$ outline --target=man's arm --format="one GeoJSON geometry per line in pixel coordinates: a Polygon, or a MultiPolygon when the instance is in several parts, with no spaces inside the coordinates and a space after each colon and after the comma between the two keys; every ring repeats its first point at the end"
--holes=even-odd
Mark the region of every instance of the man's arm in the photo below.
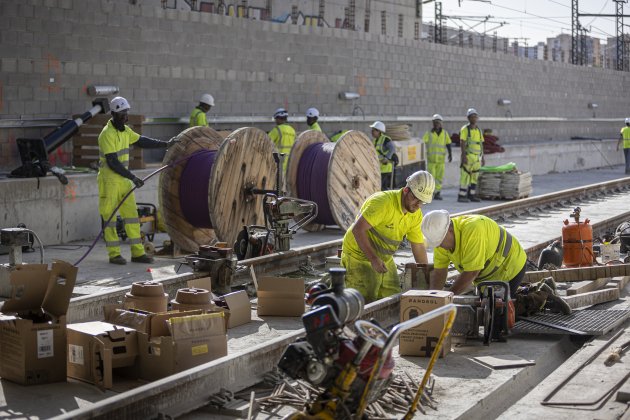
{"type": "Polygon", "coordinates": [[[163,141],[143,136],[140,136],[137,142],[133,143],[136,145],[142,148],[165,148],[168,146],[168,142],[163,141]]]}
{"type": "Polygon", "coordinates": [[[428,259],[426,249],[424,243],[420,243],[412,242],[410,241],[412,252],[414,256],[415,262],[419,264],[428,264],[428,259]]]}
{"type": "Polygon", "coordinates": [[[620,133],[616,148],[617,151],[619,151],[621,143],[622,143],[623,138],[623,134],[621,133],[620,133]]]}
{"type": "Polygon", "coordinates": [[[141,188],[144,184],[144,181],[137,177],[132,173],[119,161],[116,153],[105,154],[107,164],[110,169],[119,175],[123,177],[131,180],[137,188],[141,188]]]}
{"type": "Polygon", "coordinates": [[[448,272],[448,268],[440,268],[438,269],[434,269],[431,274],[430,279],[429,286],[431,290],[443,290],[447,277],[448,272]]]}
{"type": "Polygon", "coordinates": [[[451,144],[447,144],[446,146],[448,153],[448,162],[452,162],[452,153],[451,144]]]}
{"type": "Polygon", "coordinates": [[[367,233],[372,227],[363,216],[360,216],[352,229],[352,233],[353,233],[358,245],[370,262],[374,270],[379,273],[387,273],[387,268],[382,260],[378,256],[374,250],[369,240],[367,233]]]}
{"type": "Polygon", "coordinates": [[[480,271],[479,269],[475,271],[465,271],[458,276],[450,290],[457,295],[463,293],[468,287],[477,277],[480,271]]]}

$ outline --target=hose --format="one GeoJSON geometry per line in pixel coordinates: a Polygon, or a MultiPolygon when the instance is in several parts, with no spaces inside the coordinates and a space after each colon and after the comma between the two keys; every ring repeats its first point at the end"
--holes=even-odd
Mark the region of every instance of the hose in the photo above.
{"type": "MultiPolygon", "coordinates": [[[[138,187],[134,186],[122,199],[115,208],[109,218],[104,222],[103,226],[99,232],[97,236],[89,247],[87,251],[74,263],[74,266],[77,266],[89,255],[104,232],[104,227],[107,226],[117,213],[119,209],[126,200],[138,187]]],[[[176,161],[169,164],[163,166],[154,171],[144,178],[142,178],[143,183],[164,170],[170,167],[173,167],[191,158],[196,153],[193,153],[182,158],[176,161]]]]}
{"type": "Polygon", "coordinates": [[[44,264],[44,247],[42,242],[38,235],[32,230],[30,229],[24,229],[28,232],[32,234],[37,241],[39,245],[40,253],[40,263],[43,264],[44,264]]]}

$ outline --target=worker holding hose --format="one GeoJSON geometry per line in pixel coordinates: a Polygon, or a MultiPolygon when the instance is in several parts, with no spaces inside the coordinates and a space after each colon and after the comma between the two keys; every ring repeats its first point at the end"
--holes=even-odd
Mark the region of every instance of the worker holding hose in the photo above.
{"type": "Polygon", "coordinates": [[[214,105],[214,99],[212,95],[208,94],[203,94],[200,99],[199,103],[193,110],[189,119],[189,127],[203,126],[207,126],[207,120],[206,115],[214,105]]]}
{"type": "Polygon", "coordinates": [[[478,117],[478,113],[473,107],[467,110],[467,116],[469,123],[461,128],[460,133],[461,162],[460,167],[460,188],[458,196],[458,202],[477,202],[482,201],[478,198],[476,189],[477,185],[480,167],[485,164],[483,154],[483,146],[484,138],[482,132],[477,125],[478,117]]]}
{"type": "Polygon", "coordinates": [[[435,183],[431,173],[424,171],[417,171],[407,178],[405,187],[401,189],[378,192],[369,197],[362,206],[353,225],[345,233],[342,246],[341,265],[347,269],[346,286],[357,289],[365,298],[369,302],[401,292],[400,282],[393,256],[406,236],[410,244],[416,263],[427,264],[428,260],[420,225],[422,220],[421,206],[432,202],[435,183]]]}
{"type": "Polygon", "coordinates": [[[99,152],[99,170],[97,178],[99,193],[99,212],[103,221],[108,222],[104,227],[104,237],[109,257],[109,263],[123,265],[128,261],[120,253],[120,242],[116,229],[116,218],[112,213],[120,203],[119,213],[123,220],[126,233],[131,243],[131,261],[139,263],[153,263],[153,258],[145,254],[140,235],[140,227],[135,197],[132,192],[121,205],[121,200],[134,188],[141,188],[145,182],[129,171],[129,148],[132,144],[144,148],[165,148],[177,140],[173,139],[166,142],[139,135],[126,125],[130,105],[124,97],[114,97],[110,104],[112,118],[108,122],[101,132],[98,138],[99,152]]]}

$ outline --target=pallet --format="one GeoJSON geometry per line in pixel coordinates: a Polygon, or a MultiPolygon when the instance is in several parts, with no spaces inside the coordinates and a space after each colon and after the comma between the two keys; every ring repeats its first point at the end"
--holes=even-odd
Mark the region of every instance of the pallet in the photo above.
{"type": "MultiPolygon", "coordinates": [[[[74,166],[79,167],[98,167],[99,158],[98,137],[104,127],[110,119],[110,114],[97,114],[79,128],[78,132],[72,138],[73,149],[72,154],[72,161],[74,166]]],[[[129,169],[142,169],[146,168],[146,163],[144,162],[142,149],[138,147],[130,147],[130,154],[129,169]]],[[[142,135],[142,124],[145,116],[140,115],[129,115],[129,120],[127,125],[137,133],[142,135]]]]}

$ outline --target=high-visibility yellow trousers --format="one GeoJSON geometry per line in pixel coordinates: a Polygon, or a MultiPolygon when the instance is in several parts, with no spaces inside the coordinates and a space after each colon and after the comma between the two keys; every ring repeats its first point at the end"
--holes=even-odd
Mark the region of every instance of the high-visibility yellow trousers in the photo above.
{"type": "Polygon", "coordinates": [[[346,270],[346,274],[345,283],[346,287],[353,288],[359,291],[364,297],[367,303],[393,295],[401,292],[400,282],[396,266],[392,257],[385,262],[388,272],[382,274],[374,271],[369,261],[354,258],[342,252],[341,264],[346,270]]]}
{"type": "MultiPolygon", "coordinates": [[[[107,221],[124,196],[130,191],[133,185],[130,180],[122,179],[122,182],[117,181],[105,180],[98,178],[99,196],[99,212],[104,222],[107,221]]],[[[139,219],[136,206],[135,194],[131,194],[124,202],[119,209],[118,212],[123,220],[127,236],[131,246],[131,257],[138,257],[145,254],[144,248],[141,240],[139,219]]],[[[114,257],[121,254],[120,247],[120,240],[116,231],[116,216],[104,227],[104,237],[109,257],[114,257]]]]}
{"type": "Polygon", "coordinates": [[[445,168],[445,162],[427,162],[427,168],[428,172],[434,177],[435,183],[435,191],[436,193],[441,191],[445,168]]]}
{"type": "Polygon", "coordinates": [[[480,157],[479,155],[471,154],[467,154],[467,164],[461,165],[460,172],[460,185],[459,196],[467,196],[469,191],[471,195],[476,195],[476,187],[478,182],[479,170],[481,166],[480,157]]]}

